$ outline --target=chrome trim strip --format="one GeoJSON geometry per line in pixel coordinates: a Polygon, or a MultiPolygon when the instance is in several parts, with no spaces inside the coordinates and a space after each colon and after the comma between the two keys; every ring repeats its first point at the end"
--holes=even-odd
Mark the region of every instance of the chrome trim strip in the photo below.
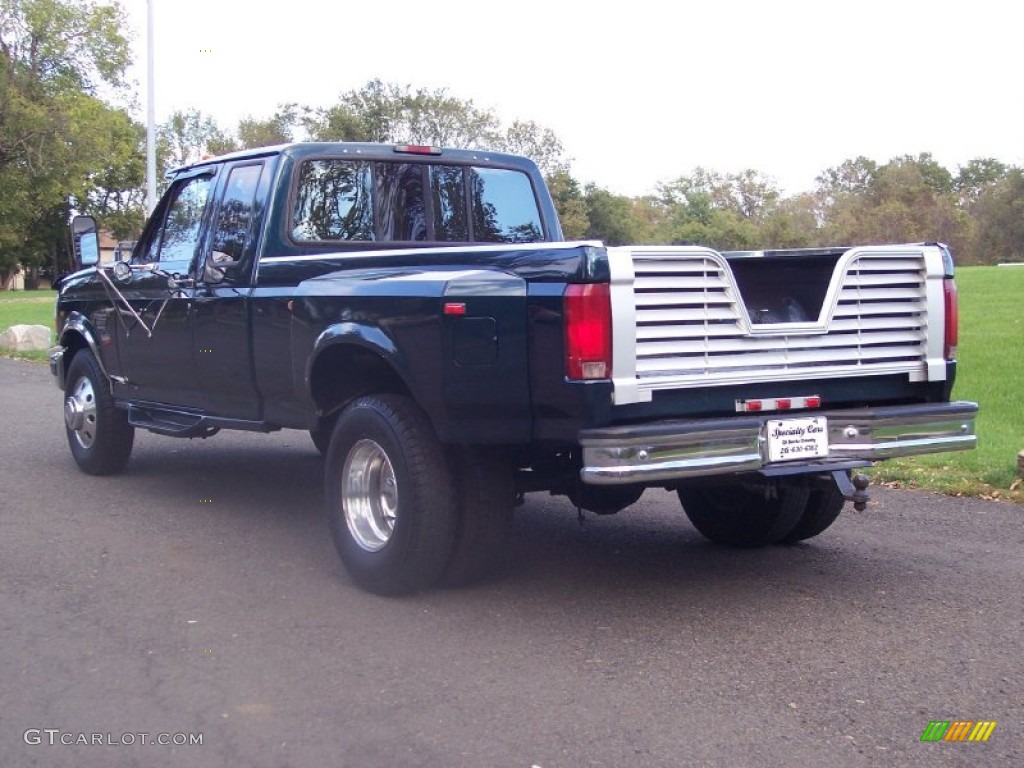
{"type": "Polygon", "coordinates": [[[294,256],[264,257],[258,262],[263,264],[326,261],[342,259],[360,259],[418,255],[462,253],[506,253],[512,250],[522,251],[545,250],[567,250],[583,246],[594,247],[604,247],[599,241],[572,241],[570,242],[544,242],[513,244],[508,243],[489,245],[479,245],[451,246],[416,248],[367,250],[335,251],[325,253],[294,256]]]}

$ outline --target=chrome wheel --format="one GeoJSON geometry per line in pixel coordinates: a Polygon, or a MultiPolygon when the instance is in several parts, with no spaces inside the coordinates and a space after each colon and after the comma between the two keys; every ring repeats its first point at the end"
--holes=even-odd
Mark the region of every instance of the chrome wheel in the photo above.
{"type": "Polygon", "coordinates": [[[387,544],[393,532],[398,510],[398,490],[393,467],[384,449],[375,440],[361,439],[353,445],[346,458],[343,469],[341,501],[348,529],[356,543],[367,552],[377,552],[387,544]]]}
{"type": "Polygon", "coordinates": [[[77,382],[70,395],[66,398],[64,412],[66,425],[81,446],[87,449],[91,447],[96,438],[97,413],[95,392],[91,383],[87,377],[82,377],[77,382]]]}

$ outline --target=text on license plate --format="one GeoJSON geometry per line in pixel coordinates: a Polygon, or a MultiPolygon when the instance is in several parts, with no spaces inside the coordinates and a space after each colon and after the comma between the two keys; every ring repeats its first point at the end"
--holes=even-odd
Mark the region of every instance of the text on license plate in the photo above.
{"type": "Polygon", "coordinates": [[[769,462],[786,461],[800,459],[828,457],[828,440],[827,419],[823,417],[771,420],[766,422],[766,433],[769,462]]]}

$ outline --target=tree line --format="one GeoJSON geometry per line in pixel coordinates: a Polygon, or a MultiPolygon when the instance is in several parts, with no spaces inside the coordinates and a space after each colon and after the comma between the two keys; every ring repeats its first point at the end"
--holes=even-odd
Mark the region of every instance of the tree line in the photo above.
{"type": "MultiPolygon", "coordinates": [[[[960,264],[985,264],[1024,259],[1024,170],[992,158],[976,158],[952,172],[927,153],[879,161],[859,156],[822,171],[811,191],[785,196],[771,177],[752,169],[730,174],[702,168],[656,186],[650,194],[630,198],[573,177],[570,155],[553,131],[529,119],[503,124],[492,111],[440,88],[428,89],[374,80],[341,94],[331,106],[282,104],[270,115],[245,117],[229,130],[194,108],[174,112],[158,129],[158,174],[208,155],[299,140],[415,143],[508,152],[530,156],[544,172],[568,239],[598,239],[610,243],[697,243],[724,250],[939,240],[951,244],[960,264]]],[[[0,0],[0,281],[20,264],[31,274],[62,271],[68,263],[67,221],[74,210],[92,215],[119,240],[137,237],[145,217],[145,128],[135,117],[136,95],[124,75],[132,57],[122,5],[81,0],[0,0]]]]}

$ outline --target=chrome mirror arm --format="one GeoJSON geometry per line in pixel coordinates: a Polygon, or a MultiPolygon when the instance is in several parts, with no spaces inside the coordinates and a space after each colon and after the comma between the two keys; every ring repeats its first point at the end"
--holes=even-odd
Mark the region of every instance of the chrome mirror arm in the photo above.
{"type": "Polygon", "coordinates": [[[120,301],[121,306],[126,309],[132,315],[147,334],[148,338],[152,338],[152,330],[145,323],[141,317],[134,309],[107,274],[103,268],[95,267],[97,273],[100,277],[111,301],[116,304],[120,301]],[[115,299],[110,296],[111,290],[117,298],[115,299]]]}

